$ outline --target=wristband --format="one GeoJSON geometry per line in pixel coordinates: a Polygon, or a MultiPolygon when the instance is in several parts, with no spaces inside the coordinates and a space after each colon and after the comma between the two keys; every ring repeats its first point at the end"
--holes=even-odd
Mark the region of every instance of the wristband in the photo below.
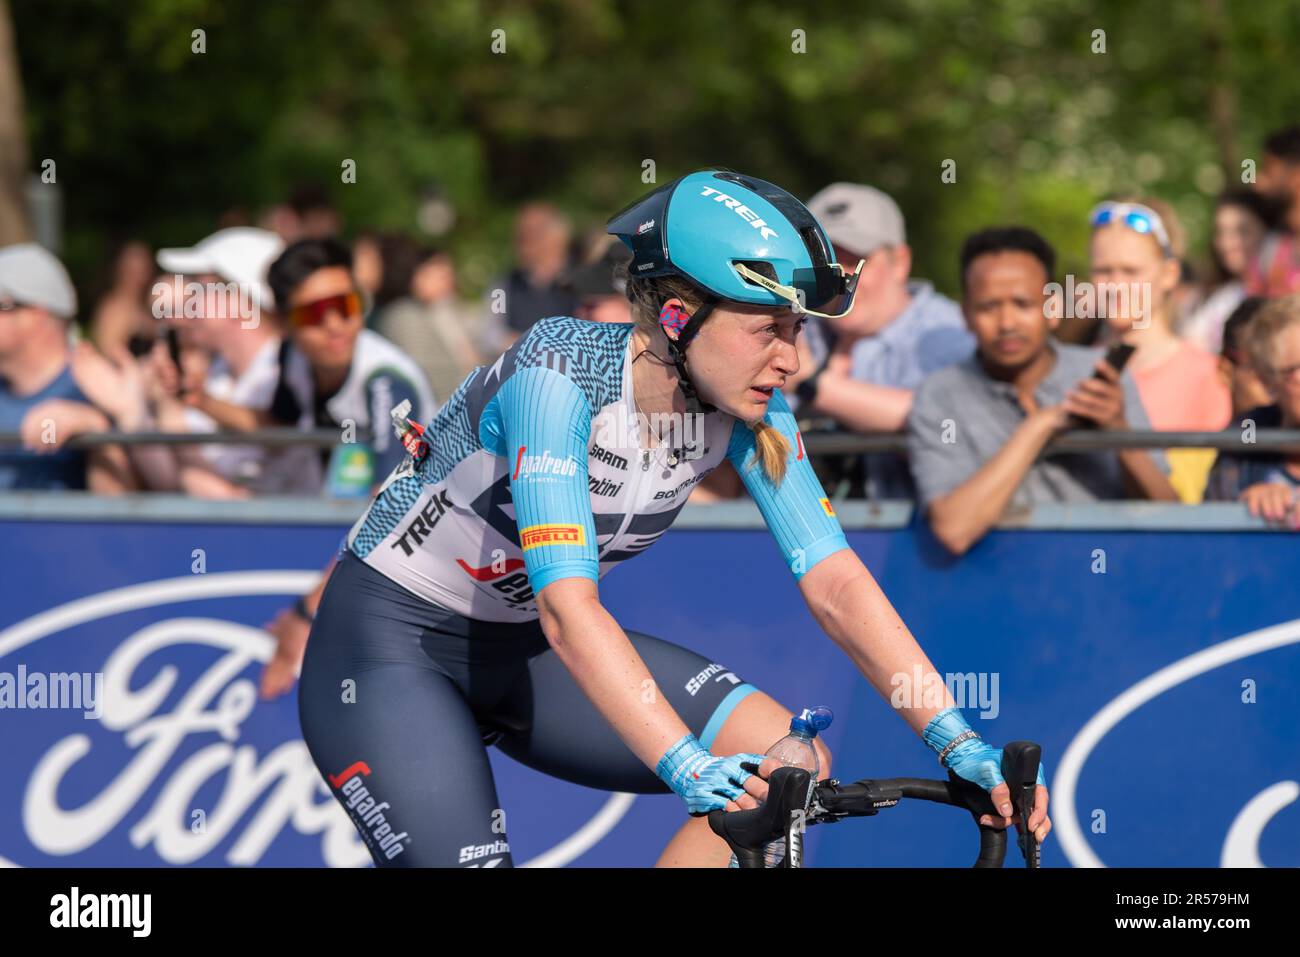
{"type": "Polygon", "coordinates": [[[971,728],[959,710],[955,707],[944,710],[935,715],[927,725],[922,734],[923,740],[939,755],[941,765],[958,746],[979,737],[978,733],[971,728]]]}

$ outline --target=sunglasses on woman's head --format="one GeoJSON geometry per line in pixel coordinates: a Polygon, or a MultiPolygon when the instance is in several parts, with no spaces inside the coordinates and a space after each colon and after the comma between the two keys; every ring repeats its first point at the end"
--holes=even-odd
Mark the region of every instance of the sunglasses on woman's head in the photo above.
{"type": "Polygon", "coordinates": [[[1158,213],[1145,205],[1134,203],[1120,203],[1108,201],[1097,205],[1089,214],[1089,224],[1094,229],[1116,223],[1123,225],[1136,232],[1153,236],[1167,257],[1175,258],[1167,231],[1158,213]]]}
{"type": "Polygon", "coordinates": [[[355,290],[347,293],[322,298],[295,306],[290,309],[288,318],[291,326],[297,328],[316,326],[322,323],[326,315],[332,312],[337,312],[346,318],[354,318],[363,314],[363,306],[361,296],[355,290]]]}

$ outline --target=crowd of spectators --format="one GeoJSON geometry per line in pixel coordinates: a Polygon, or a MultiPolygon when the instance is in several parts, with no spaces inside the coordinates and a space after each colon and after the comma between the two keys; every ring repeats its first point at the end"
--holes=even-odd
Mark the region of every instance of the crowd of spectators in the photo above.
{"type": "MultiPolygon", "coordinates": [[[[1089,215],[1089,275],[1059,277],[1052,243],[1028,224],[993,225],[965,238],[960,257],[960,303],[914,275],[904,216],[892,197],[864,183],[832,183],[807,200],[843,263],[865,261],[853,310],[842,319],[811,322],[799,344],[800,368],[786,383],[787,398],[807,430],[898,435],[906,451],[821,458],[816,463],[828,487],[873,499],[914,499],[945,547],[963,553],[1010,510],[1034,505],[1118,499],[1243,501],[1254,515],[1299,526],[1300,453],[1185,448],[1052,452],[1052,439],[1069,429],[1217,432],[1297,427],[1300,414],[1300,129],[1297,125],[1268,137],[1256,184],[1227,190],[1216,199],[1206,279],[1197,283],[1181,225],[1171,206],[1155,197],[1127,196],[1099,202],[1089,215]]],[[[0,490],[170,491],[208,499],[266,494],[366,496],[403,455],[389,422],[391,408],[409,400],[412,417],[426,422],[472,369],[493,359],[544,315],[574,315],[596,322],[628,322],[625,247],[598,229],[578,237],[564,211],[547,202],[527,203],[516,212],[511,268],[492,281],[482,302],[472,305],[460,294],[453,257],[406,234],[362,231],[345,244],[343,220],[322,190],[307,189],[264,213],[255,227],[237,210],[192,247],[155,250],[135,240],[114,252],[96,301],[79,310],[76,289],[59,259],[35,243],[0,248],[0,433],[18,437],[0,444],[0,490]],[[274,427],[341,432],[338,442],[273,445],[230,442],[69,444],[80,433],[239,433],[274,427]]],[[[695,501],[743,495],[737,476],[721,468],[696,490],[695,501]]]]}

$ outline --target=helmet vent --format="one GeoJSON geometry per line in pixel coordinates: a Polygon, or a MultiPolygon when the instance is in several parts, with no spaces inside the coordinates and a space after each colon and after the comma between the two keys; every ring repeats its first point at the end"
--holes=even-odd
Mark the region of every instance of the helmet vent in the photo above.
{"type": "MultiPolygon", "coordinates": [[[[776,270],[770,262],[759,260],[735,260],[732,262],[742,264],[757,273],[774,282],[779,282],[776,270]]],[[[747,278],[741,275],[742,280],[751,285],[758,285],[747,278]]]]}

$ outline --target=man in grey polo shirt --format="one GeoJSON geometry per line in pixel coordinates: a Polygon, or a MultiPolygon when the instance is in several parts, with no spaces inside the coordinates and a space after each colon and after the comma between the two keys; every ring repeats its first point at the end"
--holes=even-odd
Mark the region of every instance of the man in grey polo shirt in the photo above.
{"type": "MultiPolygon", "coordinates": [[[[808,328],[800,373],[787,382],[794,394],[790,402],[800,416],[813,414],[831,417],[843,428],[862,433],[895,432],[903,429],[915,389],[925,376],[970,354],[974,344],[956,303],[935,291],[930,282],[909,279],[911,260],[902,213],[891,197],[867,185],[836,182],[817,193],[808,204],[833,243],[838,261],[852,265],[866,258],[852,313],[808,328]]],[[[867,498],[911,498],[914,492],[906,464],[899,456],[877,454],[864,456],[864,481],[867,498]]]]}
{"type": "Polygon", "coordinates": [[[1042,237],[1025,227],[989,229],[968,237],[962,248],[963,313],[977,341],[976,354],[926,378],[917,390],[907,424],[910,462],[920,501],[937,539],[955,555],[967,551],[1010,507],[1127,498],[1178,500],[1166,477],[1169,469],[1163,453],[1140,449],[1070,454],[1037,460],[1042,448],[1060,431],[1092,424],[1109,431],[1151,428],[1131,376],[1117,375],[1096,350],[1053,341],[1058,311],[1045,308],[1056,254],[1042,237]]]}

